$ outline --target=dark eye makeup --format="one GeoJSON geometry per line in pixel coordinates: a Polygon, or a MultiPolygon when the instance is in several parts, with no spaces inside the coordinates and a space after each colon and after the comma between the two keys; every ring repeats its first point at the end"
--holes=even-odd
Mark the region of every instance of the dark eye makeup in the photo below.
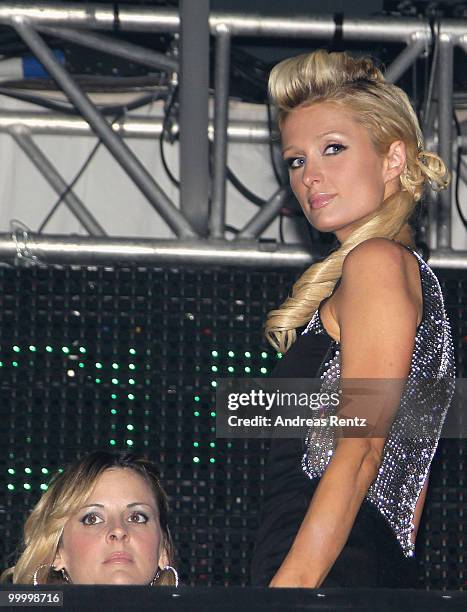
{"type": "MultiPolygon", "coordinates": [[[[328,156],[333,156],[337,155],[349,147],[339,143],[330,143],[324,148],[323,155],[328,156]],[[330,149],[335,149],[328,153],[326,152],[330,149]]],[[[288,169],[291,170],[299,168],[303,166],[305,159],[303,156],[290,156],[292,157],[285,158],[284,161],[288,169]]]]}

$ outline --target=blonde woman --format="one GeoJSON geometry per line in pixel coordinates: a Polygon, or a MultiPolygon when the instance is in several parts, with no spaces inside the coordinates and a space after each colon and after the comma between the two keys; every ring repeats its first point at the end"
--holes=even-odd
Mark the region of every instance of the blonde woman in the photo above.
{"type": "Polygon", "coordinates": [[[157,468],[149,460],[130,453],[120,455],[104,452],[93,452],[71,465],[56,476],[27,519],[24,529],[24,549],[15,566],[3,573],[2,580],[23,584],[115,584],[178,585],[178,576],[173,566],[174,552],[168,525],[168,510],[167,497],[160,483],[157,468]]]}
{"type": "MultiPolygon", "coordinates": [[[[284,161],[289,169],[290,183],[308,221],[321,232],[332,232],[340,244],[327,258],[311,266],[294,285],[292,293],[278,309],[269,313],[265,333],[272,346],[285,354],[273,375],[278,378],[317,378],[325,391],[357,378],[376,383],[408,381],[407,390],[402,394],[403,385],[387,386],[388,392],[364,408],[370,420],[382,408],[388,426],[373,437],[355,434],[338,436],[319,424],[309,430],[306,440],[273,440],[268,465],[264,509],[252,563],[252,584],[279,587],[417,587],[415,541],[428,485],[429,470],[452,393],[442,382],[455,377],[453,346],[441,290],[435,275],[416,250],[409,221],[427,185],[438,190],[446,187],[449,177],[442,159],[425,149],[417,118],[404,91],[387,82],[371,60],[320,50],[283,61],[271,71],[269,93],[278,108],[284,161]]],[[[327,407],[321,415],[332,415],[327,407]]]]}

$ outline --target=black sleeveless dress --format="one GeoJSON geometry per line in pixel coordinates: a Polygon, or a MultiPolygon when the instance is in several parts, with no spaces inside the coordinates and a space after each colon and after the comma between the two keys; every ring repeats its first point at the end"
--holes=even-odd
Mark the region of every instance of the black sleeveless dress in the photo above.
{"type": "MultiPolygon", "coordinates": [[[[319,478],[309,479],[302,469],[301,461],[305,448],[305,439],[272,439],[266,472],[266,488],[263,509],[251,566],[251,583],[256,586],[267,586],[286,557],[305,515],[313,495],[319,483],[319,478]]],[[[371,503],[364,500],[355,521],[347,542],[321,587],[331,587],[370,588],[374,587],[397,588],[418,588],[417,564],[414,557],[406,557],[387,522],[371,503]]],[[[274,370],[272,376],[279,378],[295,378],[320,377],[322,367],[330,354],[332,339],[327,335],[304,334],[300,336],[274,370]]]]}

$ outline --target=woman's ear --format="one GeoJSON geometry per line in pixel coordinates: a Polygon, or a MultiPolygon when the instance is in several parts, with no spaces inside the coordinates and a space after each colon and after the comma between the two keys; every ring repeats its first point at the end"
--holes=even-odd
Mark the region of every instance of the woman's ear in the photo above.
{"type": "Polygon", "coordinates": [[[65,567],[64,561],[62,556],[60,552],[60,550],[58,550],[55,557],[53,564],[55,571],[59,571],[65,567]]]}
{"type": "Polygon", "coordinates": [[[165,545],[163,545],[160,553],[158,565],[161,569],[169,565],[169,556],[166,549],[165,545]]]}
{"type": "Polygon", "coordinates": [[[399,177],[402,173],[406,165],[406,145],[403,141],[399,140],[393,142],[390,146],[384,160],[383,177],[384,182],[387,183],[399,177]]]}

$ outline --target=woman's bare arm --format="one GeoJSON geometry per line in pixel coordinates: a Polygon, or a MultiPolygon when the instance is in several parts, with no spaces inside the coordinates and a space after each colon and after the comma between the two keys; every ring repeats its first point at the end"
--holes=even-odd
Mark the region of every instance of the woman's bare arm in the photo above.
{"type": "MultiPolygon", "coordinates": [[[[366,241],[351,251],[344,262],[339,298],[336,302],[336,313],[341,333],[341,379],[405,379],[409,373],[416,331],[418,308],[410,289],[401,247],[385,238],[376,238],[366,241]]],[[[322,477],[289,553],[269,585],[274,587],[287,586],[318,587],[323,582],[345,544],[362,502],[378,471],[385,441],[385,437],[363,438],[339,437],[330,463],[322,477]]],[[[395,413],[399,404],[395,400],[392,404],[395,413]]]]}

